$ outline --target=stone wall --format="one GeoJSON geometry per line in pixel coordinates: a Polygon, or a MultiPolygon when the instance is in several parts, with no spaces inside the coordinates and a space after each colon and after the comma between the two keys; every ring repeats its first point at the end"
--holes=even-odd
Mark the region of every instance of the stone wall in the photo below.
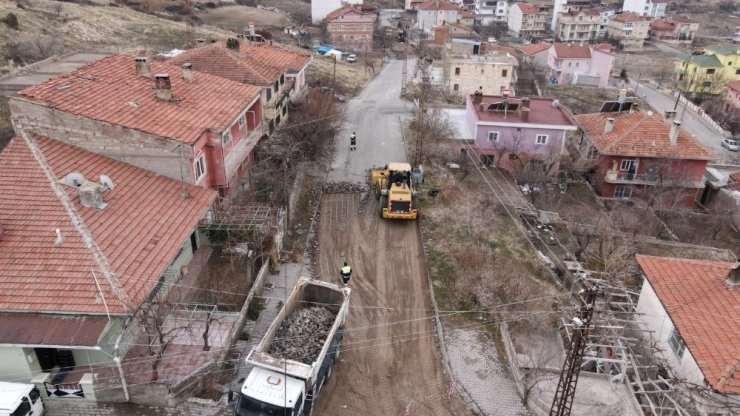
{"type": "Polygon", "coordinates": [[[12,97],[9,103],[13,124],[17,132],[20,122],[25,130],[73,145],[107,157],[127,163],[181,181],[181,155],[182,157],[182,175],[186,183],[192,183],[192,148],[188,145],[184,145],[179,148],[180,156],[176,147],[180,142],[163,138],[136,130],[52,109],[43,105],[12,97]]]}

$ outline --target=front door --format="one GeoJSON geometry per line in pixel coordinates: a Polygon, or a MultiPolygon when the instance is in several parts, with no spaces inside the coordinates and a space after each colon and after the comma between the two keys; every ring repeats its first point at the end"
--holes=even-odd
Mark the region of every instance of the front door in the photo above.
{"type": "Polygon", "coordinates": [[[57,364],[57,350],[53,348],[35,348],[34,350],[39,362],[40,367],[43,372],[50,372],[57,364]]]}
{"type": "Polygon", "coordinates": [[[192,247],[192,251],[194,254],[198,247],[197,240],[197,232],[193,232],[190,237],[191,247],[192,247]]]}

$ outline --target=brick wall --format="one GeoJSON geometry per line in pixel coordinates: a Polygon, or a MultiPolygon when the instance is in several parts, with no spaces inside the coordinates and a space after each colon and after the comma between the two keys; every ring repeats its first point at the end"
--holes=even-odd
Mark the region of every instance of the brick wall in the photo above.
{"type": "MultiPolygon", "coordinates": [[[[9,103],[13,124],[17,132],[19,120],[27,131],[67,143],[110,158],[124,162],[177,180],[181,180],[181,165],[180,156],[175,148],[180,142],[159,137],[139,131],[55,110],[42,105],[15,98],[11,98],[9,103]]],[[[182,174],[186,183],[193,183],[192,162],[192,148],[188,145],[184,145],[179,148],[182,156],[182,174]]]]}

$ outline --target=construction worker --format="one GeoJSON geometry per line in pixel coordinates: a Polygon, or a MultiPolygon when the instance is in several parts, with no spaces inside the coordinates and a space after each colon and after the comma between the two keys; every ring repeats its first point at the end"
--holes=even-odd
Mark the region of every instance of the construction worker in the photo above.
{"type": "Polygon", "coordinates": [[[352,270],[350,266],[349,266],[347,262],[343,262],[345,263],[341,269],[341,278],[344,285],[347,286],[351,277],[352,270]]]}
{"type": "Polygon", "coordinates": [[[356,135],[353,131],[350,137],[350,150],[356,150],[356,135]]]}

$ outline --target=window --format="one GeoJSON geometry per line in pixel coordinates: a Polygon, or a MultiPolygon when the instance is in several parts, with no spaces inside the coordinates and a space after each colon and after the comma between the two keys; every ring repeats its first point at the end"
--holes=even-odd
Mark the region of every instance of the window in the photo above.
{"type": "Polygon", "coordinates": [[[536,144],[539,145],[543,145],[547,143],[548,139],[548,135],[544,134],[537,134],[536,137],[536,144]]]}
{"type": "Polygon", "coordinates": [[[238,119],[238,123],[240,127],[243,127],[245,123],[245,116],[243,113],[238,119]]]}
{"type": "Polygon", "coordinates": [[[711,81],[705,81],[702,83],[702,87],[707,88],[711,87],[711,81]]]}
{"type": "Polygon", "coordinates": [[[272,92],[271,88],[267,88],[266,91],[266,101],[269,102],[271,100],[272,96],[272,92]]]}
{"type": "Polygon", "coordinates": [[[615,198],[624,199],[629,199],[631,195],[631,189],[630,187],[622,186],[617,186],[616,188],[615,186],[614,196],[615,198]]]}
{"type": "Polygon", "coordinates": [[[204,154],[201,154],[201,155],[197,157],[195,162],[194,165],[195,181],[196,183],[200,181],[205,174],[206,171],[205,160],[204,154]]]}
{"type": "Polygon", "coordinates": [[[505,77],[503,78],[507,77],[508,71],[507,69],[503,69],[502,72],[502,77],[505,77]]]}
{"type": "Polygon", "coordinates": [[[274,88],[275,92],[277,93],[279,90],[279,81],[275,81],[274,88]]]}
{"type": "Polygon", "coordinates": [[[620,166],[620,171],[626,171],[624,172],[634,171],[636,166],[636,161],[634,160],[622,160],[620,166]]]}
{"type": "Polygon", "coordinates": [[[284,84],[285,80],[285,76],[283,75],[281,75],[280,79],[280,83],[281,85],[284,84]]]}
{"type": "Polygon", "coordinates": [[[678,331],[674,328],[671,336],[668,341],[672,349],[678,358],[681,359],[686,348],[686,344],[678,331]]]}
{"type": "Polygon", "coordinates": [[[740,69],[737,69],[735,74],[738,75],[740,75],[740,69]]]}
{"type": "Polygon", "coordinates": [[[707,74],[711,74],[710,75],[715,73],[715,69],[713,68],[708,68],[706,71],[707,74]]]}
{"type": "Polygon", "coordinates": [[[459,84],[455,84],[454,83],[453,88],[454,91],[458,91],[459,89],[459,84]]]}
{"type": "Polygon", "coordinates": [[[488,134],[488,141],[491,142],[497,142],[499,138],[499,132],[493,131],[489,131],[488,134]]]}
{"type": "Polygon", "coordinates": [[[456,67],[455,70],[455,75],[460,75],[460,67],[456,67]]]}
{"type": "Polygon", "coordinates": [[[282,110],[282,114],[285,115],[286,115],[287,111],[287,105],[285,105],[282,110]]]}
{"type": "Polygon", "coordinates": [[[481,74],[484,74],[484,69],[481,69],[481,74]]]}
{"type": "Polygon", "coordinates": [[[231,142],[232,138],[230,127],[228,129],[222,133],[222,145],[226,146],[227,145],[231,142]]]}

